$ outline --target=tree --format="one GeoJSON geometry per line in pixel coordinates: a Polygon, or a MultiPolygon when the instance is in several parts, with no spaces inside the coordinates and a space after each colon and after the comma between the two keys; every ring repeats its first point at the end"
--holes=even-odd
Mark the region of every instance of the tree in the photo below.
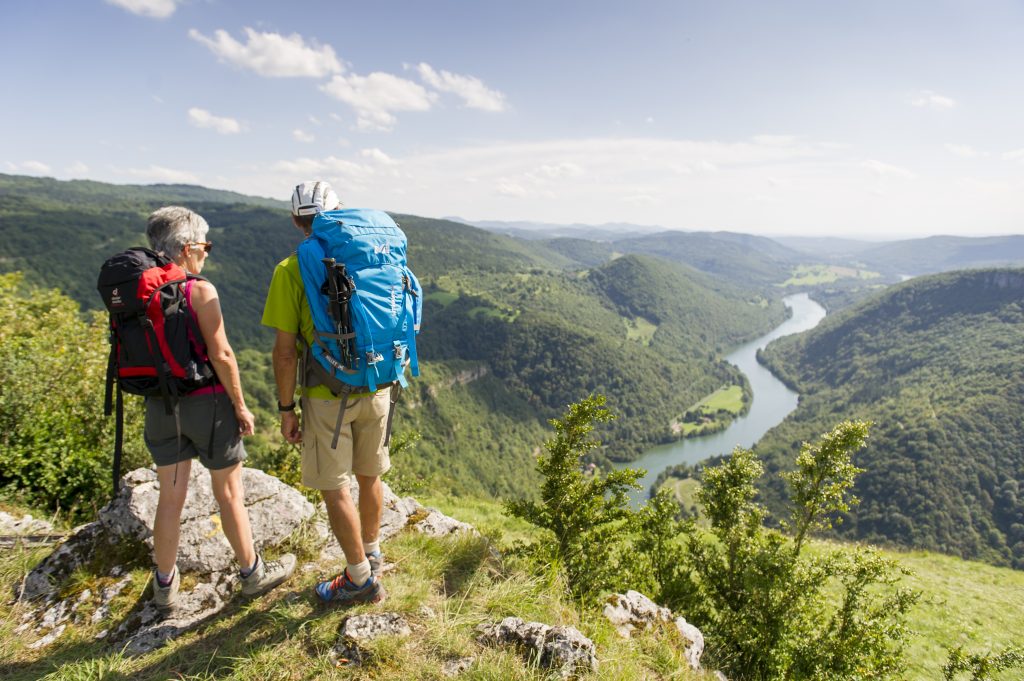
{"type": "Polygon", "coordinates": [[[590,437],[595,424],[609,421],[614,417],[604,406],[604,396],[592,396],[569,406],[562,419],[551,420],[557,436],[545,443],[546,453],[538,457],[537,469],[543,479],[539,501],[522,499],[505,502],[506,514],[526,520],[544,531],[551,539],[520,547],[521,552],[553,565],[563,574],[572,593],[585,600],[591,600],[617,583],[618,559],[633,520],[628,504],[627,490],[640,488],[637,483],[643,471],[629,469],[589,476],[581,470],[581,458],[600,444],[590,437]]]}

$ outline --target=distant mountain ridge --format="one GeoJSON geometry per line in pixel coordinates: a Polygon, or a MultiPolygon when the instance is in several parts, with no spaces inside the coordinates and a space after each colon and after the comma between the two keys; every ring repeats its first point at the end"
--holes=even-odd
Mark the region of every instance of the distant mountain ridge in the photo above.
{"type": "MultiPolygon", "coordinates": [[[[860,418],[875,421],[869,446],[856,462],[868,471],[857,481],[856,493],[863,499],[837,531],[847,537],[938,550],[1024,569],[1024,352],[1024,269],[981,269],[938,274],[911,280],[824,321],[816,330],[772,343],[763,354],[768,366],[801,393],[800,407],[756,446],[774,468],[790,456],[794,443],[811,438],[839,419],[860,418]]],[[[768,497],[778,498],[782,490],[773,489],[768,497]]]]}

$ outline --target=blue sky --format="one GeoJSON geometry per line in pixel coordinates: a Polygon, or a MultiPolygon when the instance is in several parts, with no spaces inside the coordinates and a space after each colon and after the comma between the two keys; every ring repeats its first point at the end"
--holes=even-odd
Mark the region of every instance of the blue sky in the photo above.
{"type": "Polygon", "coordinates": [[[479,0],[272,3],[223,0],[7,0],[0,11],[0,92],[0,172],[129,183],[184,182],[284,199],[297,181],[328,178],[346,203],[434,217],[567,223],[629,222],[683,229],[724,229],[760,234],[834,235],[885,238],[939,234],[987,235],[1024,232],[1024,3],[1016,1],[704,2],[490,2],[479,0]]]}

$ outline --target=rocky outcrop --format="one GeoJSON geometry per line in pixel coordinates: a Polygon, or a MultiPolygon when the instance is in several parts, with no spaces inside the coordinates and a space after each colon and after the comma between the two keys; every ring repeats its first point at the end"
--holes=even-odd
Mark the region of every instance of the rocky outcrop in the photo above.
{"type": "Polygon", "coordinates": [[[561,626],[551,626],[537,622],[525,622],[517,617],[507,617],[499,622],[477,626],[478,640],[481,644],[495,646],[512,646],[524,652],[528,660],[536,660],[540,666],[553,670],[563,678],[571,678],[597,669],[596,649],[594,643],[573,627],[561,626]]]}
{"type": "Polygon", "coordinates": [[[657,605],[649,598],[639,592],[630,590],[625,594],[615,594],[609,597],[603,611],[604,616],[615,626],[619,634],[625,638],[630,638],[633,632],[639,630],[646,631],[660,626],[664,623],[672,623],[681,637],[685,647],[685,657],[693,670],[700,670],[700,659],[704,650],[704,639],[702,633],[694,626],[681,617],[675,617],[669,609],[657,605]]]}
{"type": "MultiPolygon", "coordinates": [[[[31,630],[40,637],[32,646],[41,647],[56,641],[68,624],[81,620],[79,612],[86,603],[94,607],[89,622],[98,623],[109,617],[111,601],[131,582],[131,576],[120,565],[112,570],[110,583],[97,594],[87,590],[63,600],[57,600],[58,590],[71,574],[103,553],[144,557],[153,550],[152,525],[159,494],[156,472],[150,469],[138,469],[126,475],[119,495],[100,511],[98,520],[74,529],[70,537],[26,576],[17,597],[38,604],[25,612],[18,628],[20,634],[31,630]]],[[[131,655],[150,651],[221,612],[238,590],[233,552],[221,530],[219,510],[210,488],[208,471],[194,464],[188,481],[189,489],[182,517],[178,562],[180,571],[200,580],[191,590],[181,592],[175,609],[165,616],[148,601],[143,601],[124,621],[97,636],[115,642],[131,655]]],[[[313,522],[324,545],[323,557],[341,562],[345,560],[326,522],[326,514],[317,510],[297,490],[256,469],[242,468],[250,521],[258,550],[279,546],[306,522],[313,522]]],[[[380,539],[387,540],[408,526],[434,537],[474,529],[433,509],[425,508],[411,498],[399,498],[384,484],[384,515],[380,539]]],[[[358,486],[353,484],[352,495],[358,501],[358,486]]]]}

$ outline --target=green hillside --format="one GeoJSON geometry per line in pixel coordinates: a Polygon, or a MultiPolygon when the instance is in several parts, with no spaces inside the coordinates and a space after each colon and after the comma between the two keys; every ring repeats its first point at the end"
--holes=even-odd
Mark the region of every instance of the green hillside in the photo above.
{"type": "MultiPolygon", "coordinates": [[[[418,431],[422,437],[409,468],[447,490],[495,496],[530,487],[532,445],[547,419],[594,390],[608,393],[611,406],[625,416],[603,433],[611,444],[605,456],[628,459],[650,445],[670,438],[669,424],[687,408],[723,385],[741,381],[734,369],[719,358],[730,345],[765,331],[784,317],[784,307],[730,281],[667,262],[630,256],[587,271],[585,263],[540,241],[523,241],[451,221],[396,214],[410,241],[409,261],[426,290],[421,355],[425,365],[424,377],[402,405],[398,428],[418,431]]],[[[94,281],[103,259],[120,249],[142,242],[145,217],[156,207],[172,201],[186,204],[208,219],[215,248],[203,273],[218,286],[232,344],[245,353],[244,380],[253,400],[263,408],[268,447],[273,445],[274,396],[268,354],[273,335],[259,324],[267,287],[275,264],[294,250],[301,237],[280,203],[187,186],[134,187],[0,175],[0,272],[22,271],[28,285],[61,290],[89,311],[100,307],[94,281]]]]}
{"type": "MultiPolygon", "coordinates": [[[[1024,269],[956,271],[912,280],[829,318],[812,332],[774,342],[762,355],[770,367],[802,394],[799,408],[757,445],[758,452],[776,465],[791,456],[793,446],[840,417],[874,420],[871,442],[856,463],[868,471],[859,478],[856,491],[863,501],[838,529],[843,536],[924,548],[1024,569],[1024,422],[1021,418],[1024,399],[1024,269]]],[[[778,490],[768,491],[776,499],[778,490]]]]}
{"type": "Polygon", "coordinates": [[[784,282],[790,277],[792,268],[798,263],[811,262],[808,258],[768,238],[727,232],[663,232],[655,234],[617,240],[612,243],[621,252],[646,254],[688,265],[703,272],[725,278],[748,287],[765,287],[784,282]]]}

